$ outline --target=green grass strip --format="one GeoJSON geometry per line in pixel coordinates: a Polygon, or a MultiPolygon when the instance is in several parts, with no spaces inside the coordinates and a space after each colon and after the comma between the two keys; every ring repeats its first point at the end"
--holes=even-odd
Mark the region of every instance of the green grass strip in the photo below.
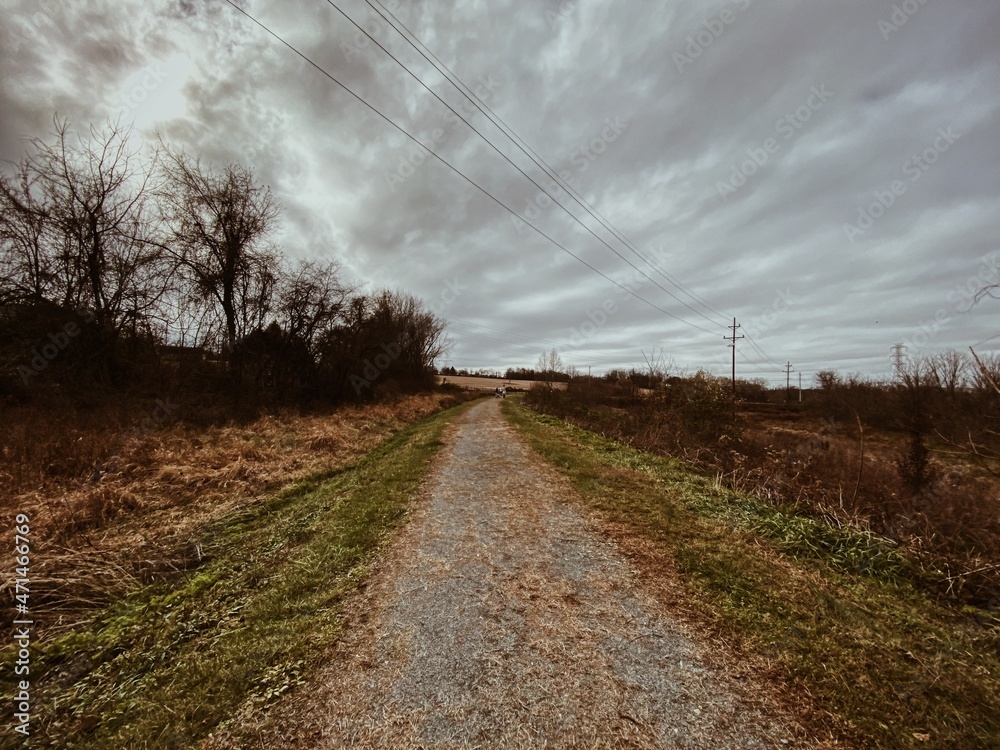
{"type": "MultiPolygon", "coordinates": [[[[207,530],[201,545],[209,558],[197,571],[172,582],[144,587],[100,614],[90,626],[43,645],[33,656],[32,669],[36,677],[31,747],[134,749],[191,747],[242,709],[262,708],[305,681],[340,634],[342,602],[366,577],[370,564],[405,517],[412,498],[440,446],[443,429],[469,405],[462,405],[428,418],[396,434],[351,467],[309,479],[268,500],[239,510],[207,530]]],[[[5,732],[2,747],[19,747],[16,734],[5,732]]]]}
{"type": "Polygon", "coordinates": [[[866,748],[1000,748],[1000,624],[986,612],[959,610],[933,600],[908,582],[909,562],[886,542],[864,532],[805,517],[723,488],[678,461],[645,453],[533,411],[509,399],[502,405],[506,416],[537,452],[564,473],[589,505],[659,544],[674,564],[691,599],[706,619],[711,633],[731,643],[795,692],[810,696],[815,726],[866,748]]]}

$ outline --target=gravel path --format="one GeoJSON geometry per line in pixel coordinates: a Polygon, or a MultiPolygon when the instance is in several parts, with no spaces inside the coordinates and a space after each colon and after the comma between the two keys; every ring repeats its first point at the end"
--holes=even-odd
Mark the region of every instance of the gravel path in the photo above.
{"type": "Polygon", "coordinates": [[[738,697],[731,684],[704,664],[698,648],[642,588],[615,546],[593,530],[571,502],[573,490],[565,480],[529,450],[499,415],[499,402],[491,399],[470,409],[451,434],[427,482],[417,510],[369,585],[329,667],[303,693],[299,703],[262,734],[278,735],[262,741],[261,747],[368,748],[538,748],[542,747],[729,748],[785,747],[796,744],[778,722],[761,715],[758,702],[738,697]]]}

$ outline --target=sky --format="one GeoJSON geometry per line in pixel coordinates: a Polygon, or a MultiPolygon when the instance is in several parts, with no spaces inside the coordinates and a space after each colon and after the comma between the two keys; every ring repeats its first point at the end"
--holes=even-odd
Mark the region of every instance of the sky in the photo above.
{"type": "Polygon", "coordinates": [[[290,258],[337,259],[347,280],[369,291],[390,287],[414,294],[447,323],[451,350],[439,364],[472,369],[534,366],[541,351],[555,347],[564,363],[592,373],[670,361],[679,372],[730,373],[732,351],[726,338],[736,318],[736,375],[784,385],[789,362],[792,382],[810,383],[819,369],[889,378],[893,344],[902,343],[909,357],[974,346],[980,354],[1000,351],[1000,299],[971,300],[976,290],[1000,281],[1000,5],[994,0],[661,0],[424,1],[294,0],[278,3],[213,0],[122,0],[73,4],[0,0],[0,160],[17,161],[28,151],[30,138],[50,135],[56,113],[80,130],[120,118],[146,143],[162,140],[217,166],[236,161],[251,166],[284,208],[277,239],[290,258]],[[478,107],[427,60],[440,60],[476,96],[478,107]],[[401,31],[425,44],[426,59],[401,31]]]}

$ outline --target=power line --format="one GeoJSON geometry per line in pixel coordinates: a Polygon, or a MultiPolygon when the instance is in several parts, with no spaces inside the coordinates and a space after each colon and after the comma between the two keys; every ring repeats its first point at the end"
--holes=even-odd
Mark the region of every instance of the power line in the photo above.
{"type": "MultiPolygon", "coordinates": [[[[513,210],[460,170],[424,144],[418,139],[396,123],[318,64],[256,18],[231,0],[225,0],[228,4],[247,17],[266,32],[332,81],[394,128],[404,135],[512,215],[521,220],[513,210]]],[[[577,255],[539,228],[528,221],[522,220],[530,228],[567,254],[630,295],[656,310],[687,325],[710,334],[715,333],[682,318],[648,300],[601,271],[577,255]]]]}
{"type": "MultiPolygon", "coordinates": [[[[522,139],[446,65],[394,15],[379,2],[378,5],[394,20],[390,20],[369,0],[365,2],[415,50],[506,135],[511,142],[569,194],[585,211],[635,254],[675,286],[721,317],[727,318],[698,297],[643,255],[625,236],[606,221],[604,217],[522,139]],[[419,43],[419,47],[409,37],[419,43]]],[[[454,113],[516,169],[606,247],[659,288],[693,312],[714,325],[718,323],[697,310],[652,279],[588,227],[563,204],[510,159],[474,126],[451,107],[371,35],[330,0],[326,0],[433,95],[454,113]]]]}
{"type": "Polygon", "coordinates": [[[770,368],[763,367],[759,364],[749,359],[743,352],[739,352],[739,355],[744,362],[749,365],[753,367],[759,371],[773,376],[776,374],[776,371],[770,368]]]}
{"type": "Polygon", "coordinates": [[[765,361],[773,365],[779,369],[783,367],[763,351],[749,333],[745,333],[746,339],[751,346],[765,361]]]}
{"type": "Polygon", "coordinates": [[[997,334],[977,342],[971,345],[973,347],[979,346],[979,345],[995,339],[1000,338],[1000,334],[997,334]]]}
{"type": "MultiPolygon", "coordinates": [[[[426,90],[460,119],[498,154],[540,191],[547,196],[577,223],[619,258],[665,293],[713,325],[717,323],[689,305],[660,284],[634,264],[590,228],[576,215],[497,147],[493,142],[449,104],[367,31],[346,14],[333,0],[325,0],[356,28],[373,42],[426,90]]],[[[401,34],[408,43],[420,52],[406,37],[401,34]]],[[[514,143],[524,153],[524,149],[514,143]]],[[[596,219],[594,213],[590,212],[591,216],[596,219]]]]}
{"type": "Polygon", "coordinates": [[[427,46],[378,0],[374,2],[391,17],[392,22],[369,0],[365,2],[388,23],[413,47],[465,96],[476,108],[490,119],[513,143],[524,151],[530,152],[532,160],[559,184],[564,187],[577,203],[591,209],[590,213],[637,255],[679,289],[722,318],[728,321],[728,316],[715,309],[698,295],[643,255],[634,244],[611,224],[581,195],[566,181],[525,141],[485,102],[478,97],[472,89],[465,84],[457,74],[437,57],[427,46]],[[416,46],[407,35],[417,42],[416,46]],[[428,53],[433,60],[428,59],[428,53]]]}
{"type": "MultiPolygon", "coordinates": [[[[516,213],[502,202],[477,183],[462,172],[458,168],[451,164],[422,143],[404,129],[398,125],[376,108],[370,104],[327,71],[320,66],[278,35],[265,25],[248,13],[234,4],[231,0],[227,0],[227,2],[253,21],[256,24],[315,68],[354,97],[411,140],[418,144],[422,148],[451,169],[507,211],[516,217],[516,213]]],[[[575,259],[587,266],[588,268],[614,284],[630,295],[635,297],[646,304],[663,313],[702,332],[711,333],[711,332],[676,315],[656,305],[613,279],[570,251],[560,243],[528,221],[524,221],[525,225],[526,224],[539,234],[575,259]]],[[[336,9],[375,43],[425,88],[462,120],[502,156],[523,175],[544,193],[548,195],[548,192],[543,188],[505,155],[484,135],[435,93],[421,80],[414,74],[393,55],[373,38],[365,30],[360,27],[338,7],[333,3],[328,0],[326,1],[336,9]]],[[[560,202],[553,198],[554,201],[576,221],[613,252],[646,278],[653,282],[658,287],[662,290],[697,314],[704,318],[709,322],[714,324],[714,322],[699,312],[667,290],[616,251],[605,241],[597,235],[588,227],[580,221],[579,217],[571,212],[560,202]]],[[[653,267],[661,271],[675,286],[688,292],[693,298],[697,297],[691,290],[687,290],[684,285],[674,281],[671,277],[656,266],[638,252],[637,249],[633,248],[637,255],[642,258],[653,267]]],[[[632,244],[623,235],[598,217],[595,213],[590,212],[593,217],[598,219],[606,228],[627,244],[632,244]]],[[[751,340],[750,342],[754,349],[763,357],[767,360],[771,360],[755,342],[751,340]]],[[[474,93],[471,95],[476,98],[473,99],[466,95],[475,106],[478,100],[474,93]]],[[[593,209],[587,201],[581,197],[577,202],[583,201],[588,206],[593,209]]],[[[512,141],[516,138],[520,140],[516,135],[507,134],[512,141]]],[[[412,45],[403,33],[396,29],[406,41],[412,45]]],[[[566,183],[567,190],[575,193],[571,186],[566,183]]],[[[708,309],[712,309],[716,313],[721,315],[721,313],[706,305],[708,309]]],[[[519,338],[527,340],[532,340],[527,337],[520,336],[519,338]]],[[[386,21],[392,25],[385,16],[379,13],[386,21]]],[[[540,165],[534,158],[533,161],[540,166],[544,163],[544,159],[540,165]]],[[[552,174],[555,179],[559,180],[558,175],[552,174]]],[[[528,149],[535,153],[526,143],[525,145],[528,149]]],[[[551,167],[548,167],[546,171],[552,172],[551,167]]],[[[552,342],[544,342],[550,345],[552,342]]],[[[507,333],[505,332],[496,331],[500,333],[507,333]]],[[[449,79],[454,86],[454,82],[449,79]]],[[[379,11],[372,6],[377,12],[379,11]]],[[[546,169],[547,166],[541,168],[546,169]]],[[[483,111],[481,107],[478,108],[483,111]]]]}

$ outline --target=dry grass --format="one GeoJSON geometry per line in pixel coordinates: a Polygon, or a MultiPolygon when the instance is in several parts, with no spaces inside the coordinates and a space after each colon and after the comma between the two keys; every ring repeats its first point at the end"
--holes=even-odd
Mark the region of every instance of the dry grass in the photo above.
{"type": "MultiPolygon", "coordinates": [[[[541,381],[515,380],[474,376],[449,376],[438,376],[438,383],[452,385],[467,389],[478,390],[493,390],[501,385],[505,386],[509,390],[528,391],[541,381]]],[[[553,388],[561,390],[566,390],[566,382],[557,382],[552,384],[553,388]]]]}
{"type": "Polygon", "coordinates": [[[871,531],[890,540],[917,559],[933,580],[938,581],[947,594],[960,595],[980,605],[995,604],[1000,585],[1000,481],[956,455],[942,450],[931,451],[925,486],[914,492],[901,477],[900,463],[908,444],[905,436],[888,431],[803,417],[791,423],[754,419],[746,421],[738,451],[733,451],[718,468],[734,487],[771,501],[790,504],[798,509],[871,531]]]}
{"type": "Polygon", "coordinates": [[[650,748],[676,745],[721,748],[772,747],[782,740],[790,747],[816,747],[802,736],[798,742],[765,696],[704,666],[703,646],[680,630],[641,587],[615,547],[593,532],[586,519],[572,508],[581,502],[565,478],[539,460],[498,418],[496,401],[488,400],[467,413],[423,486],[419,506],[352,608],[353,618],[329,663],[305,689],[263,712],[251,710],[227,737],[218,734],[206,747],[333,748],[528,747],[650,748]]]}
{"type": "MultiPolygon", "coordinates": [[[[347,467],[323,471],[233,509],[197,532],[205,557],[195,570],[134,588],[72,629],[32,641],[32,747],[83,750],[193,747],[215,727],[239,714],[241,707],[256,713],[308,679],[342,631],[341,611],[347,597],[365,583],[368,569],[407,516],[411,501],[441,443],[442,430],[466,407],[460,406],[436,413],[398,431],[347,467]]],[[[17,734],[0,735],[0,748],[22,747],[17,734]]],[[[13,673],[0,682],[0,691],[13,696],[13,673]]],[[[11,664],[18,646],[8,645],[0,660],[11,664]]],[[[89,565],[93,560],[79,557],[78,564],[89,565]]]]}
{"type": "Polygon", "coordinates": [[[135,586],[201,563],[203,553],[194,540],[197,531],[231,510],[304,477],[345,467],[400,427],[457,402],[455,396],[436,394],[406,397],[394,403],[346,407],[325,413],[280,413],[202,426],[185,419],[166,419],[157,425],[153,404],[111,405],[72,412],[34,408],[11,410],[7,417],[8,428],[0,444],[0,476],[4,510],[29,515],[34,536],[32,609],[46,631],[62,631],[135,586]]]}
{"type": "Polygon", "coordinates": [[[616,408],[557,395],[549,399],[528,398],[535,408],[639,449],[680,458],[715,476],[717,482],[771,503],[840,525],[862,529],[886,540],[916,561],[922,583],[936,592],[979,607],[994,608],[1000,603],[1000,478],[943,449],[932,450],[922,485],[915,489],[907,481],[902,466],[909,438],[900,432],[780,410],[742,413],[734,422],[732,409],[703,414],[704,434],[677,424],[669,408],[651,408],[648,402],[616,408]]]}
{"type": "Polygon", "coordinates": [[[623,546],[646,576],[663,580],[661,601],[711,632],[717,644],[751,674],[776,683],[808,727],[858,748],[996,748],[1000,739],[997,680],[1000,672],[996,613],[969,608],[959,611],[905,582],[889,579],[882,572],[900,560],[897,550],[872,543],[871,535],[736,492],[674,460],[648,454],[519,407],[516,402],[505,404],[505,411],[532,446],[566,475],[623,546]]]}

